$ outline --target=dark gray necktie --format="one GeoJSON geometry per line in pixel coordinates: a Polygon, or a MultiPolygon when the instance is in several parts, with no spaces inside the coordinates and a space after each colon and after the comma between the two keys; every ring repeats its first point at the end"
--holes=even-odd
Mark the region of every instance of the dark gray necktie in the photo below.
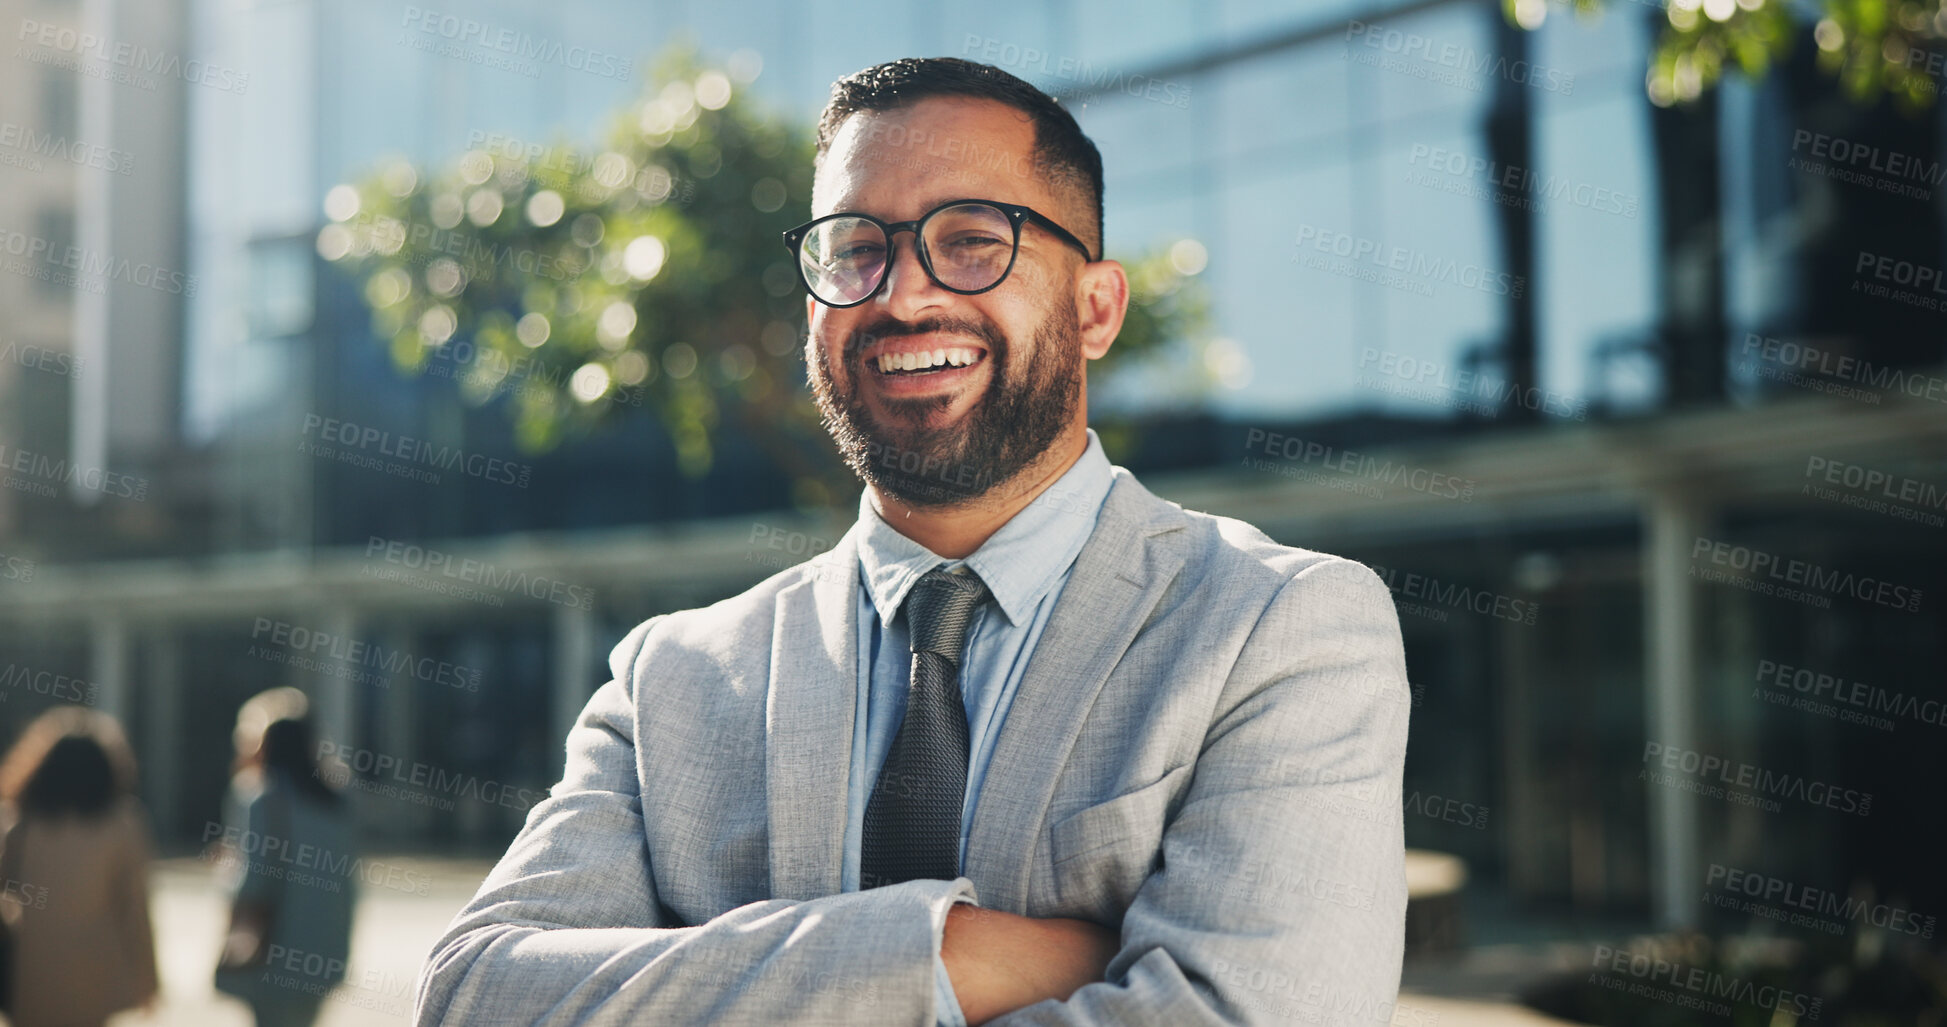
{"type": "Polygon", "coordinates": [[[969,729],[957,680],[970,619],[991,593],[976,575],[935,569],[916,582],[903,605],[911,637],[911,677],[904,716],[867,804],[863,825],[860,884],[862,890],[917,879],[953,879],[959,876],[959,839],[969,757],[969,729]]]}

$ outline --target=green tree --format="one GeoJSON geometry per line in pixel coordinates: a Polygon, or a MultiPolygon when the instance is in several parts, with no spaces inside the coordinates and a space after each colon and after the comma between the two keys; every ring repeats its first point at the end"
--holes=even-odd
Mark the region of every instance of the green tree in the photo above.
{"type": "MultiPolygon", "coordinates": [[[[637,405],[654,411],[674,443],[678,466],[691,478],[710,470],[718,431],[727,421],[741,425],[794,480],[797,500],[807,506],[832,502],[855,486],[830,447],[803,382],[801,285],[778,236],[808,210],[814,143],[812,128],[776,116],[748,97],[749,69],[713,67],[681,48],[660,59],[645,94],[617,114],[605,140],[597,147],[496,145],[493,140],[432,172],[397,161],[328,194],[318,250],[361,281],[375,331],[401,373],[421,374],[442,357],[467,403],[504,405],[525,451],[547,451],[637,405]]],[[[1180,243],[1125,258],[1133,285],[1129,319],[1109,357],[1093,366],[1092,382],[1157,358],[1195,356],[1210,347],[1207,300],[1194,274],[1201,269],[1201,247],[1180,243]]],[[[1209,388],[1215,375],[1191,376],[1189,389],[1209,388]]]]}
{"type": "MultiPolygon", "coordinates": [[[[1847,97],[1868,104],[1887,94],[1911,112],[1930,107],[1939,91],[1943,68],[1941,43],[1947,38],[1947,15],[1940,0],[1654,0],[1665,12],[1665,23],[1655,47],[1645,79],[1649,99],[1661,106],[1691,101],[1716,84],[1729,65],[1758,78],[1785,54],[1808,22],[1820,67],[1836,77],[1847,97]]],[[[1549,0],[1503,0],[1504,13],[1512,22],[1527,28],[1538,27],[1545,19],[1549,0]]],[[[1578,13],[1592,14],[1612,5],[1606,0],[1572,0],[1578,13]]]]}

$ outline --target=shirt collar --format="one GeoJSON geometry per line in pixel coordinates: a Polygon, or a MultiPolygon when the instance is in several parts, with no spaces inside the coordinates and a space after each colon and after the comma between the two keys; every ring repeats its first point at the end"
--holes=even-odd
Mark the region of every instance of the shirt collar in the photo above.
{"type": "Polygon", "coordinates": [[[907,593],[920,576],[942,565],[953,571],[964,565],[980,576],[1012,626],[1026,625],[1039,601],[1066,572],[1092,533],[1102,504],[1112,484],[1112,468],[1093,429],[1086,429],[1088,441],[1084,452],[1074,464],[963,561],[943,558],[892,528],[872,505],[869,491],[861,495],[859,519],[862,530],[858,548],[863,583],[883,625],[888,631],[907,593]]]}

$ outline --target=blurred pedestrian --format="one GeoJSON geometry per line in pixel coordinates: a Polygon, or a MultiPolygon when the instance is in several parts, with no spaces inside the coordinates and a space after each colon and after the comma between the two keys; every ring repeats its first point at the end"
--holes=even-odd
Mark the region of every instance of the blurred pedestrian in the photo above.
{"type": "Polygon", "coordinates": [[[314,1021],[325,996],[345,975],[357,875],[346,805],[314,759],[314,735],[307,699],[297,688],[276,688],[253,697],[240,708],[233,738],[237,760],[225,806],[225,842],[232,850],[227,883],[232,900],[231,922],[217,968],[217,987],[248,1002],[259,1027],[304,1027],[314,1021]]]}
{"type": "Polygon", "coordinates": [[[136,763],[119,725],[108,715],[79,706],[53,708],[31,722],[0,765],[0,808],[8,826],[0,850],[0,916],[6,916],[13,934],[11,1022],[19,1027],[98,1027],[114,1012],[138,1006],[153,1007],[158,988],[147,879],[150,844],[146,816],[135,794],[136,763]]]}

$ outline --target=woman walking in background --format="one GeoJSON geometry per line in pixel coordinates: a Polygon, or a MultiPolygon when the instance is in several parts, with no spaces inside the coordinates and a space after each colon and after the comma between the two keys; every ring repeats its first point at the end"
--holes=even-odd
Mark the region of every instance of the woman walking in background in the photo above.
{"type": "Polygon", "coordinates": [[[0,806],[8,825],[0,851],[0,915],[7,918],[13,934],[11,1022],[21,1027],[99,1027],[111,1013],[140,1005],[152,1006],[158,984],[148,900],[149,837],[146,819],[135,793],[135,761],[119,725],[107,715],[77,706],[52,709],[31,722],[0,766],[0,806]]]}
{"type": "Polygon", "coordinates": [[[293,688],[278,688],[254,696],[241,707],[233,737],[238,761],[225,804],[226,840],[237,851],[229,862],[233,917],[217,970],[217,987],[249,1002],[258,1027],[305,1027],[314,1021],[325,996],[345,975],[357,874],[345,801],[324,779],[313,757],[313,726],[304,694],[293,688]]]}

